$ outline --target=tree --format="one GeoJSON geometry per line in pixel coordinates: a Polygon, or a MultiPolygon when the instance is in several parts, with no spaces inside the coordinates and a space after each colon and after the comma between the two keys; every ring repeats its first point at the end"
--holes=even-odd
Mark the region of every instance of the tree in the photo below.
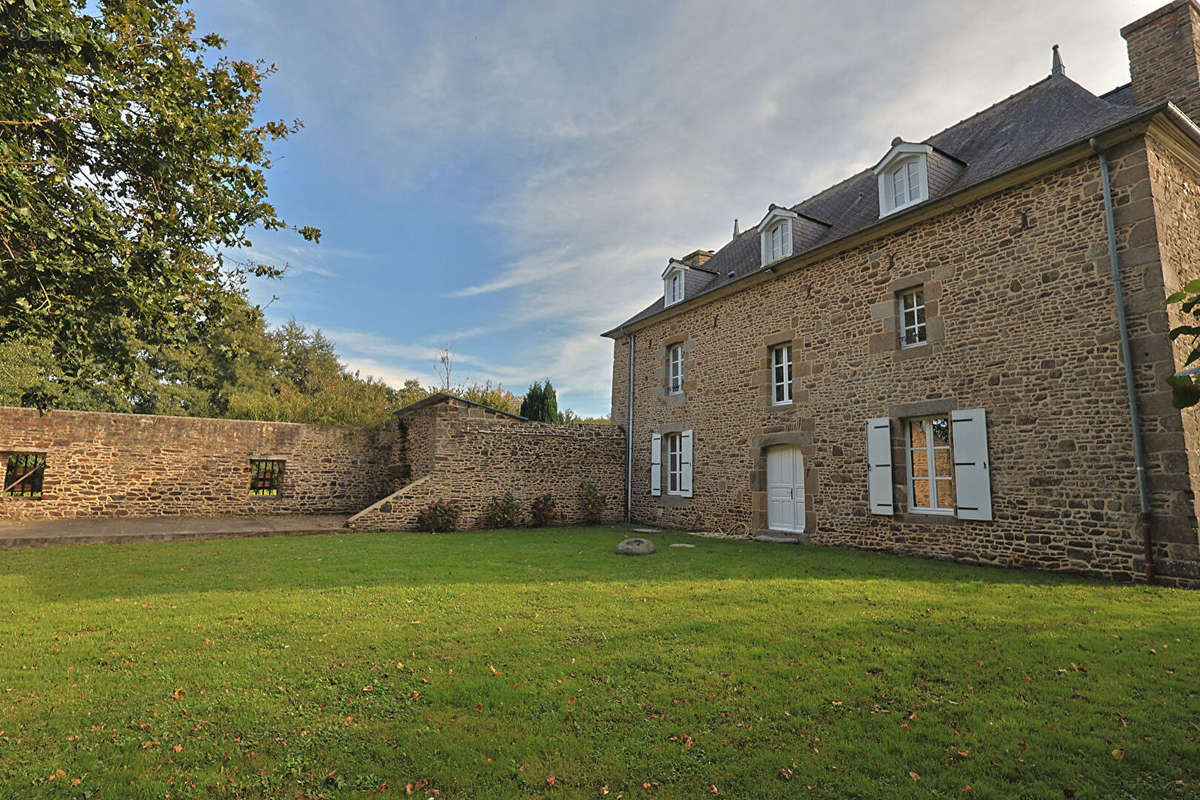
{"type": "MultiPolygon", "coordinates": [[[[1197,321],[1191,324],[1182,323],[1174,327],[1170,332],[1170,339],[1178,344],[1182,338],[1189,349],[1184,361],[1184,373],[1195,369],[1196,364],[1200,361],[1200,278],[1187,283],[1183,289],[1170,295],[1166,300],[1167,305],[1179,304],[1181,312],[1194,318],[1197,321]]],[[[1177,374],[1166,379],[1172,390],[1172,402],[1175,407],[1181,409],[1190,407],[1200,404],[1200,374],[1177,374]]]]}
{"type": "MultiPolygon", "coordinates": [[[[269,202],[264,171],[271,166],[267,144],[298,131],[299,122],[254,120],[263,81],[275,68],[217,56],[225,41],[213,33],[196,39],[194,18],[169,0],[107,0],[92,12],[81,2],[0,2],[0,339],[48,345],[58,392],[50,392],[45,381],[29,389],[26,399],[41,405],[81,387],[116,387],[133,394],[147,358],[193,345],[198,331],[217,332],[230,315],[240,313],[246,275],[279,276],[278,266],[231,261],[222,252],[248,245],[247,230],[256,225],[270,231],[289,227],[269,202]]],[[[295,228],[306,240],[319,240],[318,229],[295,228]]]]}
{"type": "Polygon", "coordinates": [[[556,392],[548,378],[543,382],[536,382],[531,385],[520,406],[520,415],[531,420],[546,422],[558,423],[563,421],[563,416],[558,412],[556,392]]]}

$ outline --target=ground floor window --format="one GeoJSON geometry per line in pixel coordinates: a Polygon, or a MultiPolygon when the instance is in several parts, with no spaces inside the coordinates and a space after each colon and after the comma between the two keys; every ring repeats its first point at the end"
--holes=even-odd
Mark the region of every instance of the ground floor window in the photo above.
{"type": "Polygon", "coordinates": [[[909,510],[919,512],[945,514],[954,514],[955,493],[953,483],[953,467],[950,420],[947,415],[906,420],[909,476],[909,510]]]}
{"type": "Polygon", "coordinates": [[[771,349],[772,371],[773,405],[784,405],[792,403],[792,349],[790,345],[783,345],[771,349]]]}
{"type": "Polygon", "coordinates": [[[250,496],[278,496],[283,468],[284,460],[251,459],[251,475],[250,496]]]}
{"type": "Polygon", "coordinates": [[[46,457],[45,453],[10,453],[3,455],[6,465],[3,492],[3,496],[32,498],[37,499],[41,498],[43,493],[43,481],[46,457]]]}
{"type": "Polygon", "coordinates": [[[681,437],[680,433],[671,433],[664,436],[667,454],[667,493],[671,495],[682,495],[682,475],[683,471],[681,437]]]}

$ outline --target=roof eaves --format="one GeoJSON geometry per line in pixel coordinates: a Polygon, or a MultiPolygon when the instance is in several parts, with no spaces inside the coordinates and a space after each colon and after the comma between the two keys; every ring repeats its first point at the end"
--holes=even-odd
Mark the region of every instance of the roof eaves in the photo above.
{"type": "MultiPolygon", "coordinates": [[[[884,217],[869,225],[795,255],[785,261],[772,263],[769,268],[759,268],[671,306],[672,309],[681,309],[703,299],[717,290],[734,286],[750,278],[778,272],[780,267],[827,247],[832,247],[851,237],[864,236],[870,238],[871,232],[885,223],[891,224],[917,213],[940,207],[964,192],[997,180],[1032,165],[1070,151],[1101,137],[1150,119],[1159,114],[1166,114],[1200,147],[1200,128],[1170,101],[1142,110],[1136,114],[1028,160],[1014,165],[1000,172],[909,208],[884,217]]],[[[639,318],[635,317],[602,334],[603,337],[613,338],[657,317],[667,309],[663,308],[639,318]]],[[[861,172],[818,194],[815,197],[860,176],[861,172]]]]}

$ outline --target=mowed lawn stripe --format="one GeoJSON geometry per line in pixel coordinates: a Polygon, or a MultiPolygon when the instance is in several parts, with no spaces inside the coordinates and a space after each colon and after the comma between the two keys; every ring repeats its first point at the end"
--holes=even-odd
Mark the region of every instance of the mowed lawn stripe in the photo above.
{"type": "Polygon", "coordinates": [[[611,553],[626,531],[600,527],[428,535],[407,533],[57,548],[0,552],[0,784],[12,797],[408,797],[699,797],[925,797],[1199,797],[1200,711],[1196,646],[1200,593],[910,559],[886,554],[656,535],[657,555],[632,558],[611,553]]]}

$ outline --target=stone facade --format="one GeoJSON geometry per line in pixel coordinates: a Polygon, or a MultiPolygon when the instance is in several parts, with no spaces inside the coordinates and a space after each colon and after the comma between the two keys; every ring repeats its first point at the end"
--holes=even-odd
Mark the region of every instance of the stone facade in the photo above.
{"type": "Polygon", "coordinates": [[[0,519],[57,519],[99,517],[265,515],[312,513],[354,513],[386,492],[385,454],[391,449],[393,433],[302,424],[51,410],[43,415],[32,409],[0,407],[0,452],[42,452],[47,454],[42,498],[0,497],[0,519]],[[278,496],[250,496],[251,459],[284,460],[280,490],[278,496]]]}
{"type": "Polygon", "coordinates": [[[586,479],[596,485],[605,503],[605,521],[620,521],[624,512],[625,435],[618,426],[577,425],[532,423],[452,399],[402,414],[398,422],[410,430],[409,443],[416,442],[410,431],[421,429],[420,454],[414,453],[415,444],[410,444],[409,458],[426,466],[413,472],[412,480],[393,493],[351,518],[350,527],[365,530],[414,529],[419,510],[435,500],[455,501],[463,511],[460,527],[479,527],[481,511],[490,499],[511,491],[527,510],[532,499],[549,492],[556,500],[564,523],[580,522],[579,483],[586,479]]]}
{"type": "Polygon", "coordinates": [[[1196,35],[1200,27],[1200,8],[1194,0],[1175,0],[1123,28],[1121,32],[1127,43],[1134,101],[1137,105],[1150,106],[1171,100],[1193,120],[1200,119],[1200,93],[1196,90],[1200,82],[1200,38],[1196,35]]]}
{"type": "MultiPolygon", "coordinates": [[[[804,536],[812,543],[878,549],[984,564],[1071,571],[1137,581],[1146,575],[1146,564],[1129,413],[1111,275],[1099,159],[1085,142],[940,203],[935,197],[924,212],[748,276],[733,287],[678,305],[614,332],[612,420],[628,419],[629,346],[634,347],[631,516],[642,523],[739,534],[767,529],[766,453],[773,446],[797,447],[803,458],[804,536]],[[909,511],[906,420],[967,409],[985,410],[993,519],[980,521],[909,511]],[[651,493],[652,436],[693,430],[693,497],[651,493]],[[894,516],[871,514],[868,500],[866,422],[890,419],[894,516]],[[900,293],[921,286],[927,307],[928,341],[919,347],[902,348],[897,327],[900,293]],[[792,345],[792,404],[772,405],[769,350],[784,343],[792,345]],[[664,394],[667,347],[684,345],[684,393],[664,394]]],[[[1167,335],[1176,313],[1163,308],[1164,296],[1200,274],[1200,147],[1160,116],[1105,135],[1098,145],[1110,160],[1118,253],[1150,487],[1152,554],[1156,579],[1181,584],[1200,581],[1196,498],[1200,488],[1200,416],[1173,409],[1165,380],[1182,363],[1183,345],[1173,349],[1167,335]]],[[[1125,30],[1132,56],[1151,63],[1135,63],[1133,90],[1200,109],[1195,61],[1161,81],[1179,81],[1173,90],[1138,83],[1160,81],[1158,25],[1178,56],[1188,50],[1178,40],[1200,43],[1200,8],[1186,0],[1125,30]]]]}

